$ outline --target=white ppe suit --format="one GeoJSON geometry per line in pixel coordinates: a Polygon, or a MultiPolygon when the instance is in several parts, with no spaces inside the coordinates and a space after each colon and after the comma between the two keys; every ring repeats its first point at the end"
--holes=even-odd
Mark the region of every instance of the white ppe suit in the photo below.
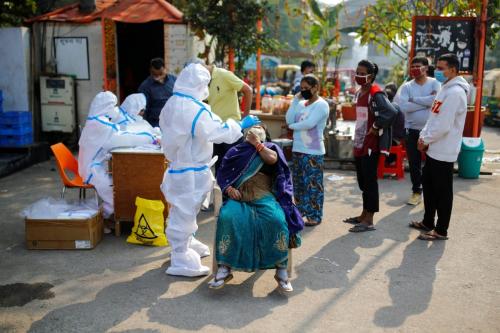
{"type": "Polygon", "coordinates": [[[175,83],[173,96],[168,100],[161,112],[159,122],[163,136],[162,145],[166,159],[170,161],[169,167],[165,173],[161,188],[166,200],[170,203],[169,220],[166,232],[172,248],[171,259],[171,265],[165,273],[172,275],[191,276],[209,275],[209,268],[201,264],[200,255],[209,254],[208,247],[197,240],[192,236],[198,228],[196,218],[202,203],[207,194],[213,189],[214,180],[210,167],[216,161],[212,159],[214,143],[234,143],[242,136],[240,123],[230,119],[224,124],[219,117],[211,112],[210,106],[200,101],[208,98],[208,86],[210,79],[210,74],[206,68],[199,64],[191,64],[182,70],[175,83]]]}
{"type": "Polygon", "coordinates": [[[118,147],[124,147],[139,146],[153,144],[156,140],[152,134],[146,133],[131,133],[127,131],[121,131],[116,122],[120,120],[121,116],[119,110],[116,106],[117,102],[117,97],[112,93],[107,91],[97,94],[91,103],[86,123],[79,141],[79,152],[78,163],[79,173],[85,183],[93,185],[103,202],[103,212],[105,218],[109,218],[114,212],[112,179],[108,171],[108,161],[110,157],[109,150],[118,147]]]}
{"type": "Polygon", "coordinates": [[[121,105],[122,111],[126,113],[124,116],[125,119],[129,119],[131,118],[133,122],[139,117],[139,113],[146,108],[146,98],[144,94],[140,93],[135,93],[127,96],[121,105]]]}
{"type": "Polygon", "coordinates": [[[144,110],[146,106],[146,98],[144,94],[140,93],[135,93],[127,96],[119,108],[120,113],[120,117],[117,123],[122,131],[141,135],[152,136],[156,139],[161,139],[161,133],[159,128],[153,128],[140,114],[139,116],[140,111],[144,110]]]}
{"type": "Polygon", "coordinates": [[[103,201],[104,218],[109,218],[114,211],[112,181],[107,171],[108,167],[106,162],[109,158],[108,150],[103,147],[111,138],[114,134],[118,133],[119,129],[115,122],[119,117],[119,113],[116,107],[117,99],[113,93],[108,91],[97,94],[91,103],[87,119],[79,141],[79,147],[78,166],[80,174],[85,183],[92,184],[103,201]]]}

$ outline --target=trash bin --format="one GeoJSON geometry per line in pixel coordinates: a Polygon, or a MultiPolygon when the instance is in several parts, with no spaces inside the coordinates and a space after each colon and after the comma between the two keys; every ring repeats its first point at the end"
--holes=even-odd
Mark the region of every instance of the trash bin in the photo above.
{"type": "Polygon", "coordinates": [[[475,179],[479,177],[482,161],[484,150],[484,146],[482,138],[476,138],[464,137],[462,141],[461,149],[460,153],[458,157],[458,173],[459,177],[471,179],[475,179]]]}

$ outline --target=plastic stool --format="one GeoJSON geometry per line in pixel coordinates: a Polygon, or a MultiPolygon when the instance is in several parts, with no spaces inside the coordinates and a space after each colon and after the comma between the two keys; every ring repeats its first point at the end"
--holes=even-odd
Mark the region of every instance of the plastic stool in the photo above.
{"type": "Polygon", "coordinates": [[[382,154],[380,155],[379,159],[377,175],[378,179],[384,178],[384,174],[395,174],[397,179],[399,180],[404,178],[404,168],[403,161],[406,155],[406,153],[402,145],[398,145],[390,147],[390,153],[396,155],[396,160],[393,166],[386,166],[385,163],[386,159],[386,155],[382,154]]]}

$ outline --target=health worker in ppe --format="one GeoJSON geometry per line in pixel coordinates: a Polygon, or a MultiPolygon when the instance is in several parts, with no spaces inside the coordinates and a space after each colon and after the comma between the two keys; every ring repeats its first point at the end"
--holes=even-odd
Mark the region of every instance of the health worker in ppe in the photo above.
{"type": "Polygon", "coordinates": [[[256,116],[249,116],[243,119],[241,123],[231,119],[224,123],[219,117],[212,112],[210,106],[202,102],[208,97],[208,85],[211,79],[209,71],[203,66],[199,64],[190,64],[182,70],[175,83],[173,96],[168,100],[161,112],[159,123],[163,134],[162,143],[163,151],[170,164],[165,174],[161,188],[166,199],[170,204],[169,219],[166,233],[172,248],[170,267],[166,270],[166,274],[185,276],[200,276],[209,274],[209,268],[201,264],[200,257],[210,255],[209,247],[195,239],[193,235],[198,228],[196,218],[205,197],[214,187],[214,178],[210,169],[217,159],[212,159],[213,143],[233,143],[242,137],[242,128],[248,128],[260,122],[256,116]]]}
{"type": "Polygon", "coordinates": [[[122,130],[135,133],[145,132],[154,135],[154,138],[161,139],[161,132],[158,126],[154,128],[147,121],[143,119],[144,110],[146,106],[146,98],[144,94],[140,93],[136,93],[130,95],[126,97],[124,101],[119,108],[121,116],[118,122],[122,130]]]}
{"type": "Polygon", "coordinates": [[[105,218],[108,218],[114,213],[112,181],[107,171],[108,167],[106,162],[109,158],[108,150],[103,147],[105,143],[109,141],[113,135],[119,132],[119,126],[115,123],[121,115],[116,107],[117,101],[117,97],[112,93],[107,91],[98,93],[91,103],[88,116],[79,141],[79,147],[78,166],[79,172],[85,183],[93,185],[103,202],[103,212],[105,218]]]}
{"type": "Polygon", "coordinates": [[[120,125],[124,125],[126,126],[135,122],[142,119],[142,115],[146,106],[146,98],[144,94],[140,93],[136,93],[127,96],[119,108],[120,114],[120,118],[117,123],[120,125]]]}
{"type": "Polygon", "coordinates": [[[113,196],[112,179],[108,171],[108,161],[111,156],[109,152],[112,149],[118,147],[132,147],[152,145],[156,144],[157,140],[152,134],[144,132],[138,132],[134,133],[120,130],[117,123],[121,117],[120,110],[116,107],[117,101],[116,95],[108,91],[97,94],[91,104],[88,116],[79,143],[79,172],[85,183],[93,185],[103,202],[103,210],[105,218],[110,218],[114,211],[113,196]]]}
{"type": "Polygon", "coordinates": [[[140,93],[129,95],[118,109],[120,115],[116,123],[119,127],[120,131],[114,135],[110,140],[105,143],[105,148],[109,150],[118,147],[136,147],[140,146],[149,149],[157,149],[161,138],[161,133],[159,128],[154,128],[139,115],[145,109],[146,101],[144,94],[140,93]]]}

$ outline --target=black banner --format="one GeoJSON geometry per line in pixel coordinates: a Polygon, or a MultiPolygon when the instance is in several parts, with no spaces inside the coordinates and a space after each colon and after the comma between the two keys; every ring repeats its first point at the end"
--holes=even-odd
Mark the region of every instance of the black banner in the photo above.
{"type": "Polygon", "coordinates": [[[413,18],[412,49],[411,56],[425,56],[435,65],[439,56],[448,53],[454,53],[459,59],[461,72],[470,74],[473,72],[475,56],[475,18],[464,17],[418,16],[413,18]]]}

